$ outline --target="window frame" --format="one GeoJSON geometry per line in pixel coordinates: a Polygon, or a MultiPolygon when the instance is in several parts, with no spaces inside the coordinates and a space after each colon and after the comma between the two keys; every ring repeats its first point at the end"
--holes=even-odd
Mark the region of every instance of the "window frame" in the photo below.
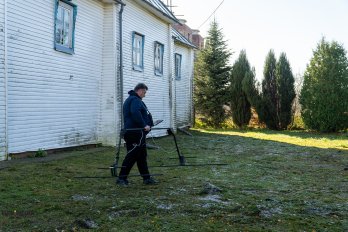
{"type": "Polygon", "coordinates": [[[155,75],[159,76],[163,76],[163,68],[164,50],[164,44],[161,43],[157,41],[155,41],[154,44],[154,69],[155,75]],[[158,47],[160,52],[159,54],[159,58],[158,56],[157,51],[158,51],[158,47]],[[157,58],[158,58],[160,59],[158,60],[159,64],[158,65],[157,64],[157,58]],[[158,66],[159,65],[159,67],[156,67],[158,66]]]}
{"type": "Polygon", "coordinates": [[[77,5],[74,4],[67,0],[55,0],[55,4],[54,27],[54,48],[55,50],[69,54],[74,54],[75,36],[75,29],[77,10],[77,5]],[[69,36],[69,46],[65,46],[57,42],[56,39],[57,31],[56,33],[57,28],[58,16],[58,10],[60,6],[61,5],[65,5],[69,6],[72,11],[72,15],[70,19],[69,20],[71,27],[69,30],[70,35],[69,36]]]}
{"type": "Polygon", "coordinates": [[[175,69],[174,74],[175,72],[175,78],[176,80],[180,80],[181,78],[182,66],[181,68],[182,60],[182,55],[178,53],[175,53],[174,56],[175,66],[174,64],[175,69]]]}
{"type": "MultiPolygon", "coordinates": [[[[143,72],[144,68],[144,49],[145,37],[144,35],[137,32],[133,31],[132,36],[132,64],[133,70],[141,72],[143,72]],[[135,63],[134,61],[135,57],[135,48],[138,49],[140,54],[139,53],[140,62],[135,63]],[[141,43],[140,48],[137,48],[133,45],[135,45],[135,41],[137,38],[141,38],[141,43]]],[[[138,52],[137,53],[138,55],[138,52]]]]}

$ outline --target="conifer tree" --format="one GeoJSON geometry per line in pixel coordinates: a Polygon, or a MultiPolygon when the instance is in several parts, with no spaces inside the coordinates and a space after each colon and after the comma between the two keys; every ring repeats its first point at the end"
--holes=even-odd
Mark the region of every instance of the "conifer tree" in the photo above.
{"type": "Polygon", "coordinates": [[[246,74],[244,80],[243,78],[242,86],[243,90],[247,97],[247,98],[251,105],[256,111],[259,117],[259,122],[264,122],[264,118],[266,118],[265,112],[267,112],[266,103],[265,105],[264,100],[262,97],[261,88],[260,83],[256,80],[255,75],[255,69],[253,68],[252,70],[247,73],[246,74]]]}
{"type": "Polygon", "coordinates": [[[229,101],[232,113],[232,118],[234,123],[240,128],[246,126],[249,122],[251,118],[251,107],[250,103],[247,98],[247,96],[243,89],[243,85],[243,81],[245,78],[251,71],[249,62],[247,58],[245,50],[242,50],[237,60],[234,64],[232,68],[230,83],[229,94],[229,101]]]}
{"type": "Polygon", "coordinates": [[[348,62],[345,49],[335,41],[329,43],[323,38],[318,44],[316,49],[305,72],[303,87],[301,92],[300,101],[302,105],[302,116],[305,124],[308,128],[324,132],[334,132],[348,128],[348,62]]]}
{"type": "Polygon", "coordinates": [[[273,50],[270,50],[266,58],[264,70],[264,78],[262,82],[262,86],[261,91],[259,90],[258,83],[255,79],[255,76],[251,71],[246,77],[243,83],[243,87],[249,101],[256,111],[260,121],[265,123],[267,127],[274,130],[285,129],[287,128],[291,121],[292,115],[292,103],[295,96],[294,85],[294,79],[289,62],[288,61],[285,52],[281,54],[278,63],[276,60],[273,50]]]}
{"type": "Polygon", "coordinates": [[[292,111],[292,104],[295,97],[296,96],[294,86],[295,79],[292,73],[290,65],[285,53],[281,53],[277,65],[276,70],[276,74],[278,85],[278,112],[277,112],[279,119],[278,129],[286,129],[291,122],[293,112],[292,111]]]}
{"type": "Polygon", "coordinates": [[[195,88],[194,93],[195,109],[197,113],[205,117],[209,124],[214,127],[219,127],[222,122],[226,119],[226,115],[224,107],[227,100],[226,94],[226,90],[229,79],[230,69],[228,63],[231,53],[228,49],[222,31],[218,28],[218,23],[214,20],[211,24],[209,29],[205,47],[199,54],[195,66],[195,88]]]}
{"type": "Polygon", "coordinates": [[[265,123],[268,128],[273,129],[278,129],[279,122],[279,118],[278,114],[279,110],[279,99],[277,83],[276,72],[276,59],[273,50],[270,50],[266,58],[263,74],[264,74],[264,78],[262,82],[262,104],[264,104],[262,108],[263,112],[259,116],[261,120],[265,123]]]}
{"type": "Polygon", "coordinates": [[[257,81],[255,77],[255,69],[253,68],[252,70],[246,73],[242,83],[243,92],[246,94],[248,100],[251,104],[252,106],[256,108],[259,104],[260,106],[260,97],[261,99],[260,90],[260,85],[257,81]]]}

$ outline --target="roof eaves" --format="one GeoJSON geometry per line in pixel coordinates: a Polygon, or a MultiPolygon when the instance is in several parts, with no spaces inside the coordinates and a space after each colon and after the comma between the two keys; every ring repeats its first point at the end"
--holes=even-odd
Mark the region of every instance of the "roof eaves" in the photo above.
{"type": "Polygon", "coordinates": [[[199,49],[191,42],[179,32],[176,29],[172,28],[173,34],[172,38],[177,42],[183,45],[196,49],[199,49]]]}
{"type": "Polygon", "coordinates": [[[149,6],[150,6],[158,12],[162,14],[164,16],[170,19],[171,21],[171,23],[177,23],[182,24],[179,21],[166,6],[162,1],[158,0],[143,0],[141,1],[145,3],[149,6]],[[161,7],[160,8],[153,4],[152,1],[156,1],[156,3],[160,4],[161,7]],[[163,9],[160,9],[161,8],[163,9]]]}

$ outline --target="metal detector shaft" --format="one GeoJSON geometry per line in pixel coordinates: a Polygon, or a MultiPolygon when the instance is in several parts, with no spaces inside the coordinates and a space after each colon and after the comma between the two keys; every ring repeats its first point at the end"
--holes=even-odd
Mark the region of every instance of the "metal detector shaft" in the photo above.
{"type": "Polygon", "coordinates": [[[122,133],[122,129],[120,132],[118,143],[117,149],[116,151],[114,164],[112,164],[113,169],[110,169],[111,173],[112,178],[113,177],[117,176],[117,169],[119,161],[120,153],[121,145],[122,133]]]}
{"type": "Polygon", "coordinates": [[[119,160],[120,151],[121,145],[121,135],[120,133],[118,144],[116,155],[115,160],[115,164],[117,167],[119,160]]]}
{"type": "MultiPolygon", "coordinates": [[[[145,129],[143,128],[131,128],[127,129],[121,129],[124,131],[141,131],[145,129]]],[[[151,130],[167,130],[172,128],[160,128],[154,127],[156,128],[151,128],[151,130]]]]}
{"type": "MultiPolygon", "coordinates": [[[[142,176],[140,177],[149,176],[161,176],[164,174],[143,174],[145,175],[137,174],[132,174],[128,175],[122,175],[118,177],[135,177],[142,176]]],[[[78,176],[73,178],[80,179],[86,179],[101,178],[113,178],[113,176],[78,176]]]]}
{"type": "Polygon", "coordinates": [[[174,165],[161,165],[149,166],[149,168],[164,168],[181,167],[196,167],[213,166],[225,166],[230,164],[222,163],[212,163],[210,164],[192,164],[178,165],[172,164],[174,165]]]}
{"type": "Polygon", "coordinates": [[[170,127],[167,131],[169,135],[170,133],[173,136],[176,148],[176,149],[178,156],[179,160],[179,164],[183,166],[185,165],[185,158],[180,152],[177,142],[176,137],[174,133],[170,127]]]}

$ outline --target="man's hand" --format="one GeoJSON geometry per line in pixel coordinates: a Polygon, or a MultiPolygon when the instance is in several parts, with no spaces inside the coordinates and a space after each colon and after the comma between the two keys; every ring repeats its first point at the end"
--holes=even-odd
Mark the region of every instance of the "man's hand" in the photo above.
{"type": "Polygon", "coordinates": [[[145,132],[146,131],[150,131],[151,127],[147,125],[144,127],[145,132]]]}

